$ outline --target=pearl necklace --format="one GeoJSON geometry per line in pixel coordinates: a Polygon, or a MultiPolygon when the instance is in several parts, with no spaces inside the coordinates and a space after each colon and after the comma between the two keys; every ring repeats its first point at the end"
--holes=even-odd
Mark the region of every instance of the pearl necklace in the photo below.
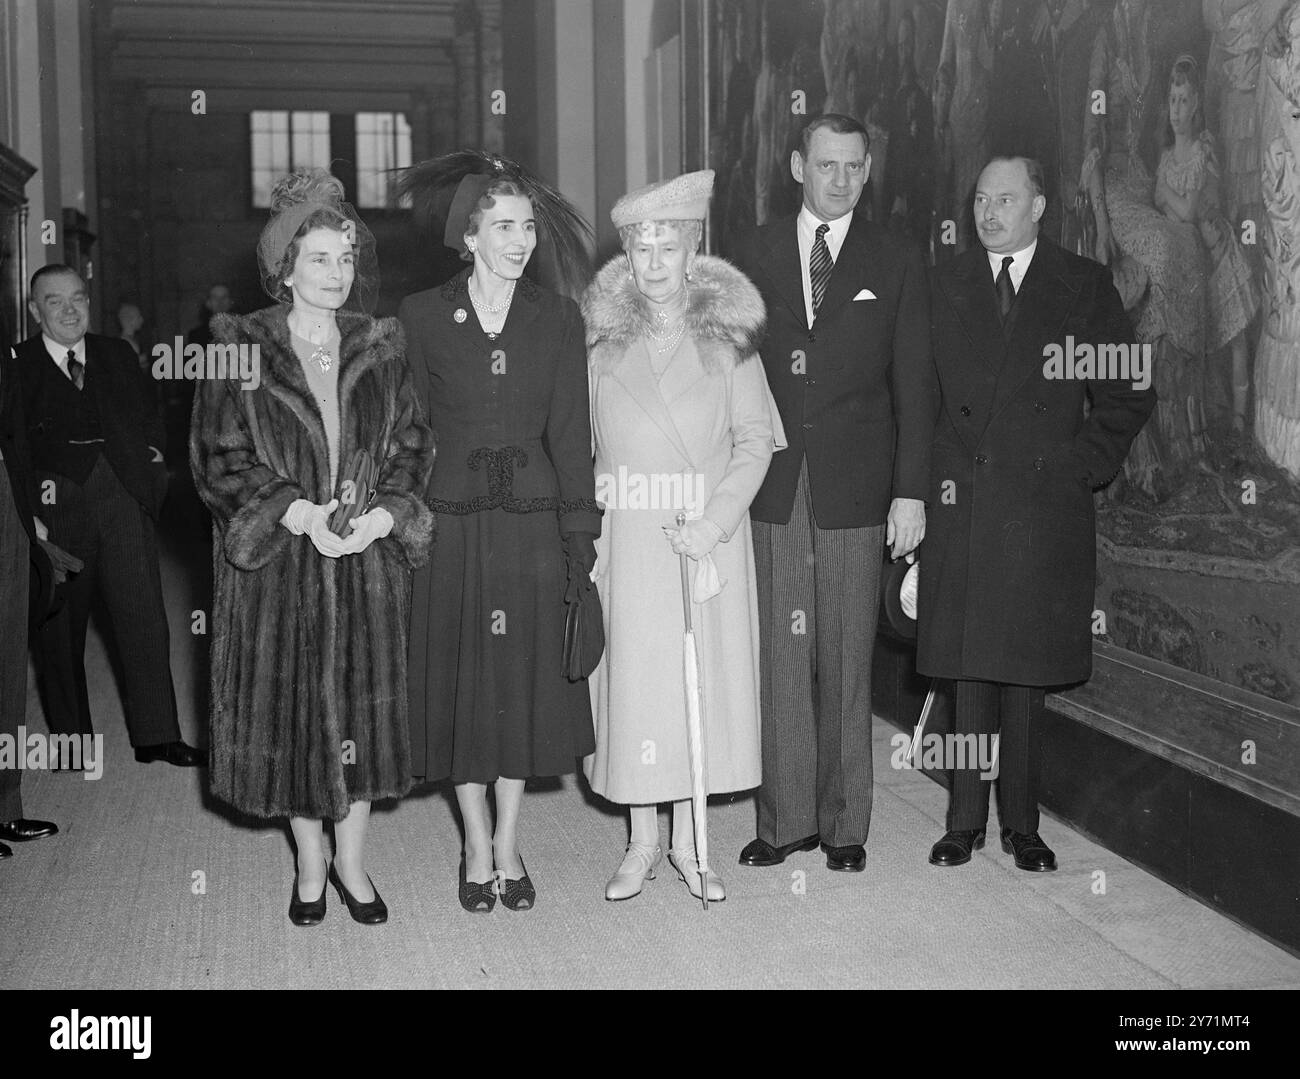
{"type": "Polygon", "coordinates": [[[493,314],[499,314],[508,308],[512,299],[516,283],[513,279],[509,285],[505,299],[499,305],[493,306],[479,300],[475,295],[472,280],[468,284],[468,292],[472,303],[478,311],[493,314]]]}
{"type": "Polygon", "coordinates": [[[679,322],[677,329],[664,337],[651,332],[649,336],[656,342],[663,341],[667,343],[655,348],[657,353],[662,354],[674,350],[682,339],[686,327],[684,317],[679,322]]]}

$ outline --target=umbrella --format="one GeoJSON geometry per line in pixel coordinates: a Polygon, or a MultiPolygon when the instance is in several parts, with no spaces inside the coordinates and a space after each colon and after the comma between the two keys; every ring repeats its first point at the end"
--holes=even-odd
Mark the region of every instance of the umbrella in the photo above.
{"type": "MultiPolygon", "coordinates": [[[[688,747],[692,785],[692,810],[697,861],[704,909],[708,910],[708,891],[707,796],[707,763],[705,759],[703,690],[697,644],[692,625],[692,612],[687,554],[681,553],[679,557],[685,621],[683,662],[684,666],[687,718],[688,747]]],[[[676,519],[679,529],[685,524],[685,513],[679,513],[676,519]]]]}

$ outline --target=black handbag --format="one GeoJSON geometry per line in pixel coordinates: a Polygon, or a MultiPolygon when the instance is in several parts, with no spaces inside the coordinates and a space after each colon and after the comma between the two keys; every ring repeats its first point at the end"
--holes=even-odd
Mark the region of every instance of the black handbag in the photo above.
{"type": "Polygon", "coordinates": [[[340,475],[338,491],[336,495],[339,504],[330,516],[329,527],[335,534],[345,538],[351,534],[350,522],[367,510],[376,493],[379,470],[370,453],[361,447],[353,455],[346,470],[340,475]]]}
{"type": "Polygon", "coordinates": [[[605,646],[603,614],[598,591],[579,564],[577,568],[577,587],[569,590],[575,599],[567,599],[563,645],[563,674],[571,681],[578,681],[589,677],[601,660],[605,646]]]}

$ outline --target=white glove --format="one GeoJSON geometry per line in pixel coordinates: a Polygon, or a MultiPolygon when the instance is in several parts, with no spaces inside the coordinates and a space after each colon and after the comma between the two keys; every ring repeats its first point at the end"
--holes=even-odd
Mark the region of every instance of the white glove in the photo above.
{"type": "Polygon", "coordinates": [[[350,522],[352,533],[343,540],[343,553],[352,554],[363,552],[373,541],[389,536],[394,526],[394,520],[390,512],[382,507],[378,507],[359,515],[350,522]]]}
{"type": "Polygon", "coordinates": [[[709,554],[723,537],[721,528],[706,518],[702,517],[687,521],[678,529],[664,529],[674,553],[684,553],[692,559],[699,560],[709,554]]]}
{"type": "Polygon", "coordinates": [[[292,502],[281,519],[283,525],[296,535],[307,534],[318,551],[327,557],[338,557],[347,552],[344,547],[344,541],[329,529],[328,518],[339,502],[336,498],[321,506],[304,499],[292,502]]]}

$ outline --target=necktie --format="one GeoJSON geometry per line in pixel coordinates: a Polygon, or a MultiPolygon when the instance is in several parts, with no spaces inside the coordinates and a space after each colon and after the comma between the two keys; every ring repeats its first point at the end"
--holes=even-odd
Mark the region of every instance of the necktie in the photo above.
{"type": "Polygon", "coordinates": [[[814,243],[810,255],[810,280],[813,314],[817,313],[825,294],[827,285],[833,268],[833,262],[824,237],[829,228],[825,222],[817,227],[814,243]]]}
{"type": "Polygon", "coordinates": [[[1005,324],[1014,303],[1015,293],[1011,280],[1009,271],[1014,259],[1011,255],[1003,258],[1001,270],[996,279],[995,288],[1001,321],[1005,324]]]}
{"type": "Polygon", "coordinates": [[[69,377],[79,391],[83,388],[84,376],[84,364],[77,358],[74,350],[69,349],[67,357],[67,366],[69,377]]]}

